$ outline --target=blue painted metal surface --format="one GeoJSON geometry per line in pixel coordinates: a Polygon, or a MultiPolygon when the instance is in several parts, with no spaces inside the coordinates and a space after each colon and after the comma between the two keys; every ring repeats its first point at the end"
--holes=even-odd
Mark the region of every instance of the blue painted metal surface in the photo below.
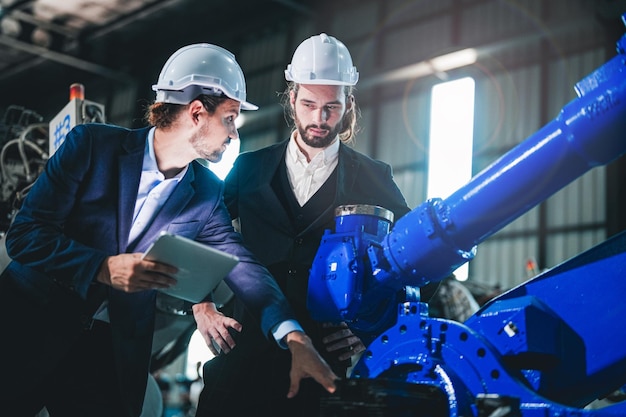
{"type": "Polygon", "coordinates": [[[509,362],[514,362],[519,369],[526,369],[529,381],[537,391],[554,400],[576,406],[582,406],[617,389],[626,382],[626,327],[621,324],[626,313],[626,232],[625,232],[507,292],[486,305],[464,324],[485,336],[509,362]],[[529,320],[531,304],[542,309],[543,315],[529,320]]]}
{"type": "Polygon", "coordinates": [[[399,305],[396,323],[372,341],[350,376],[356,379],[383,378],[436,387],[448,397],[448,416],[481,416],[478,398],[485,395],[516,399],[519,405],[516,413],[500,415],[529,417],[626,416],[626,403],[619,403],[597,410],[585,410],[585,405],[618,389],[626,383],[626,330],[621,320],[626,313],[626,236],[625,232],[494,299],[464,323],[429,317],[426,303],[407,302],[399,305]]]}
{"type": "Polygon", "coordinates": [[[323,321],[339,321],[350,320],[357,315],[360,317],[359,324],[367,329],[380,326],[380,322],[391,324],[395,319],[395,311],[388,306],[396,303],[396,290],[382,287],[375,291],[368,287],[367,277],[375,274],[370,263],[363,255],[374,245],[379,245],[390,230],[393,219],[393,213],[379,206],[341,206],[336,211],[335,232],[326,231],[311,270],[311,277],[323,277],[325,285],[310,285],[307,302],[309,310],[316,312],[316,319],[323,321]],[[369,301],[363,298],[368,297],[369,301]]]}
{"type": "Polygon", "coordinates": [[[448,398],[448,416],[472,416],[503,415],[531,417],[616,416],[626,416],[626,402],[596,410],[586,410],[584,406],[626,384],[626,310],[626,232],[515,288],[491,301],[464,323],[428,317],[428,306],[412,294],[427,283],[440,281],[474,256],[477,245],[524,213],[594,167],[604,165],[626,153],[626,34],[617,44],[618,55],[575,85],[579,97],[566,105],[555,119],[485,169],[447,199],[430,199],[397,221],[389,233],[373,225],[381,220],[375,215],[346,216],[338,220],[336,234],[329,231],[323,237],[309,280],[309,308],[314,318],[323,321],[347,321],[355,332],[367,340],[368,349],[354,369],[352,379],[380,378],[433,387],[448,398]],[[502,409],[486,413],[486,403],[503,403],[502,409]],[[502,414],[507,406],[511,414],[502,414]]]}

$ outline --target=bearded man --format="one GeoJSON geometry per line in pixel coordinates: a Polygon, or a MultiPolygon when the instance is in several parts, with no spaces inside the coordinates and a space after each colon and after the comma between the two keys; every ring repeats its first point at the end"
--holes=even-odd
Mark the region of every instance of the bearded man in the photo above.
{"type": "MultiPolygon", "coordinates": [[[[345,45],[333,37],[323,33],[307,39],[296,49],[292,62],[285,72],[288,85],[283,95],[283,103],[286,114],[293,122],[293,129],[289,139],[262,149],[239,155],[225,181],[225,201],[233,220],[237,220],[246,245],[271,272],[286,296],[305,332],[338,376],[345,378],[351,357],[366,349],[360,339],[351,332],[345,323],[320,323],[313,320],[306,306],[309,271],[325,230],[334,228],[336,207],[344,205],[363,204],[383,207],[393,212],[396,219],[410,211],[401,192],[393,180],[391,166],[359,153],[350,147],[356,133],[358,111],[353,91],[358,75],[345,45]]],[[[196,413],[197,417],[220,416],[319,416],[321,396],[326,395],[322,387],[303,379],[297,395],[284,395],[289,386],[290,360],[289,352],[264,341],[261,333],[239,299],[234,297],[232,318],[225,315],[212,305],[213,340],[220,348],[220,354],[206,363],[203,372],[205,384],[196,413]]]]}

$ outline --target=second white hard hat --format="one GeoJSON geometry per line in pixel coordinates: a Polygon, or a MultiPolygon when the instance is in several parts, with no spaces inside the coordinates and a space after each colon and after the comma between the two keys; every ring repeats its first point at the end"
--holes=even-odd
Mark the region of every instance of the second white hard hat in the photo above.
{"type": "Polygon", "coordinates": [[[201,94],[214,95],[224,95],[241,103],[241,108],[245,110],[255,110],[259,107],[246,101],[246,89],[244,73],[231,52],[221,47],[206,43],[187,45],[172,54],[163,67],[159,76],[158,81],[152,88],[156,93],[156,102],[161,102],[177,104],[188,104],[201,94]]]}
{"type": "Polygon", "coordinates": [[[320,35],[313,36],[303,41],[296,49],[291,62],[285,71],[285,80],[303,84],[342,85],[356,85],[359,75],[356,69],[353,65],[351,56],[347,48],[342,42],[322,32],[320,35]]]}

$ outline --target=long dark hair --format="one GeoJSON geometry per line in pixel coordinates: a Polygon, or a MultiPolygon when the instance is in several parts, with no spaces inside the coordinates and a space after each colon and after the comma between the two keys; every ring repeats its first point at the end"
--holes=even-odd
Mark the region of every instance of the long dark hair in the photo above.
{"type": "MultiPolygon", "coordinates": [[[[347,110],[341,121],[341,127],[339,133],[339,137],[342,143],[349,145],[354,143],[356,134],[359,130],[358,119],[360,116],[360,112],[355,99],[350,109],[347,110]]],[[[293,82],[288,82],[286,89],[281,95],[280,101],[283,107],[287,122],[295,131],[295,117],[294,110],[290,104],[290,93],[293,91],[296,98],[300,84],[293,82]]],[[[344,93],[347,101],[350,96],[353,96],[354,88],[353,86],[344,86],[344,93]]]]}

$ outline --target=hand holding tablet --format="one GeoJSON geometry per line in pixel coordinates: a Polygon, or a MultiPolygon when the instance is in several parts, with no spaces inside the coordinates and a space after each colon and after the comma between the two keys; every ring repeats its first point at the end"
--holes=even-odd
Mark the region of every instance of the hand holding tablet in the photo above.
{"type": "Polygon", "coordinates": [[[159,290],[166,294],[196,303],[200,302],[212,291],[218,286],[223,279],[240,260],[235,256],[215,249],[209,246],[184,237],[165,232],[161,234],[143,255],[143,259],[169,264],[178,268],[178,272],[173,276],[178,282],[175,286],[159,290]]]}

